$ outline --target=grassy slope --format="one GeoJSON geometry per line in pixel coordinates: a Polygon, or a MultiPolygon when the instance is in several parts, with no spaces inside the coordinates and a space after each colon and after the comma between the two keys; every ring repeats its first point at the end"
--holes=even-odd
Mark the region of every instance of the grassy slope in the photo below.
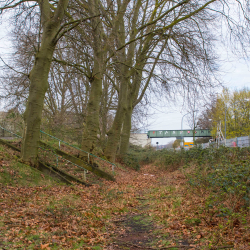
{"type": "Polygon", "coordinates": [[[51,185],[55,184],[55,181],[50,177],[46,175],[44,175],[39,171],[31,167],[20,162],[18,157],[19,153],[15,152],[12,150],[0,144],[0,184],[2,187],[5,186],[20,186],[18,187],[26,186],[24,187],[32,186],[51,185]]]}

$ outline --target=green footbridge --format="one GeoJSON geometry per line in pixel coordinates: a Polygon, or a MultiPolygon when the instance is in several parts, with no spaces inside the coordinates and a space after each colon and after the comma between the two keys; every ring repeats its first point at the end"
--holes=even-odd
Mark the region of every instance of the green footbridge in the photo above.
{"type": "Polygon", "coordinates": [[[204,130],[152,130],[148,131],[147,136],[148,134],[148,138],[169,138],[176,137],[174,138],[190,137],[194,137],[192,136],[199,137],[212,137],[211,132],[211,130],[206,130],[206,129],[204,130]]]}

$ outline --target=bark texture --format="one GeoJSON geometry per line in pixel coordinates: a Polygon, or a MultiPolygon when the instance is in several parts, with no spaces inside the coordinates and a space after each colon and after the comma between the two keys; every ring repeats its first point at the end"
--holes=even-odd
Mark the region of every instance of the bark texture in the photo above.
{"type": "Polygon", "coordinates": [[[111,128],[108,133],[108,140],[107,145],[105,149],[105,156],[111,161],[115,161],[115,157],[117,152],[117,147],[120,141],[120,137],[123,123],[125,114],[126,114],[127,108],[127,101],[128,87],[125,80],[124,84],[122,84],[119,95],[118,105],[114,121],[111,128]]]}
{"type": "Polygon", "coordinates": [[[120,149],[119,154],[120,156],[124,156],[128,151],[129,146],[129,142],[131,127],[132,116],[133,110],[132,106],[130,105],[125,115],[124,119],[122,132],[121,136],[120,149]]]}
{"type": "MultiPolygon", "coordinates": [[[[99,117],[100,105],[102,94],[102,85],[104,66],[104,56],[106,53],[106,48],[103,44],[103,29],[101,20],[98,16],[97,18],[91,20],[91,26],[93,30],[92,34],[93,38],[93,43],[94,61],[92,73],[89,77],[90,85],[90,94],[87,106],[87,111],[86,122],[84,131],[83,135],[82,146],[83,150],[89,152],[93,152],[96,146],[97,135],[100,130],[99,121],[99,117]]],[[[90,16],[98,15],[99,11],[98,9],[99,5],[98,4],[98,0],[89,2],[89,8],[88,8],[90,16]]]]}
{"type": "Polygon", "coordinates": [[[57,9],[52,13],[49,2],[48,0],[38,1],[40,9],[41,17],[41,21],[43,30],[40,48],[35,57],[35,62],[33,67],[29,75],[30,83],[29,95],[27,105],[24,116],[24,123],[25,123],[21,153],[23,161],[28,162],[32,165],[36,165],[38,161],[37,161],[40,132],[41,119],[45,95],[48,88],[48,77],[51,63],[53,55],[57,41],[57,37],[60,30],[62,20],[66,9],[68,4],[68,0],[59,0],[57,9]]]}

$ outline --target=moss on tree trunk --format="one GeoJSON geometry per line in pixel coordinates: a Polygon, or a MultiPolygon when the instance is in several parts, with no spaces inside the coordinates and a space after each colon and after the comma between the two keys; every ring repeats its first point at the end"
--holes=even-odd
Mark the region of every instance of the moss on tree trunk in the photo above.
{"type": "Polygon", "coordinates": [[[129,146],[129,142],[131,127],[132,114],[133,112],[132,106],[130,106],[127,111],[125,115],[121,137],[120,150],[119,155],[122,156],[126,154],[128,150],[129,146]]]}
{"type": "Polygon", "coordinates": [[[123,81],[121,86],[121,90],[119,94],[120,96],[118,103],[118,105],[114,121],[112,126],[108,133],[108,140],[107,145],[105,149],[105,156],[111,161],[115,161],[115,158],[117,150],[118,145],[120,141],[120,137],[125,115],[127,111],[127,102],[128,86],[127,81],[123,81]]]}
{"type": "Polygon", "coordinates": [[[45,94],[48,88],[48,77],[51,63],[56,44],[60,36],[60,31],[61,23],[65,14],[65,11],[68,5],[68,0],[59,0],[57,8],[52,12],[50,4],[48,0],[38,1],[40,12],[42,28],[42,35],[41,44],[38,52],[36,53],[34,65],[29,75],[30,83],[29,95],[24,116],[24,124],[25,122],[21,154],[23,160],[30,163],[32,165],[36,165],[38,162],[37,158],[38,154],[38,145],[40,134],[40,129],[42,113],[44,102],[45,94]]]}
{"type": "Polygon", "coordinates": [[[40,128],[45,94],[48,88],[48,81],[47,81],[54,49],[51,45],[47,43],[41,49],[36,56],[35,64],[29,76],[30,80],[30,84],[29,95],[27,104],[24,116],[24,121],[25,125],[24,130],[22,148],[22,159],[26,162],[30,162],[30,164],[34,165],[37,163],[38,147],[38,143],[40,139],[40,128]]]}

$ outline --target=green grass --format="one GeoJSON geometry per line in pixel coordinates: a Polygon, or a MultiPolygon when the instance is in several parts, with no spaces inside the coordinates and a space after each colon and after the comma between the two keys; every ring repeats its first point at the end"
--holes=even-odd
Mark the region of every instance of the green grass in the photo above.
{"type": "Polygon", "coordinates": [[[40,171],[36,170],[36,169],[22,163],[13,161],[10,165],[6,166],[2,166],[1,170],[0,181],[3,185],[22,186],[38,186],[46,184],[47,185],[53,184],[55,182],[51,177],[43,175],[40,171]]]}
{"type": "Polygon", "coordinates": [[[0,181],[1,185],[8,186],[6,185],[17,186],[23,186],[28,187],[46,185],[46,186],[51,185],[55,183],[55,180],[54,180],[50,177],[41,173],[41,172],[34,168],[20,162],[19,161],[19,157],[11,150],[7,148],[2,145],[0,145],[0,161],[3,161],[0,165],[0,181]]]}

